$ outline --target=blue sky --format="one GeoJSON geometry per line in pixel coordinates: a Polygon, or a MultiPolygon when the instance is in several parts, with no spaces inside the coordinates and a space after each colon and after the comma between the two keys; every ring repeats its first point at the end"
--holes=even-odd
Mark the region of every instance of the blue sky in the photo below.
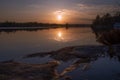
{"type": "Polygon", "coordinates": [[[60,11],[65,14],[62,14],[63,19],[62,23],[67,23],[65,22],[72,23],[91,23],[91,20],[94,19],[97,14],[103,14],[107,12],[113,12],[117,10],[118,10],[120,4],[120,0],[0,0],[0,21],[8,21],[25,22],[32,22],[34,21],[48,23],[57,23],[56,16],[59,14],[55,14],[55,13],[60,11]]]}

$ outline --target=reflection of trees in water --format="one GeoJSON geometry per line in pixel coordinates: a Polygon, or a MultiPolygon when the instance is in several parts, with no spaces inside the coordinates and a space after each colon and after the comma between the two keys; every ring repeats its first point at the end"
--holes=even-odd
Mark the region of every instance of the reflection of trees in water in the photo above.
{"type": "MultiPolygon", "coordinates": [[[[115,51],[116,49],[115,49],[115,45],[119,45],[120,44],[120,37],[119,36],[120,36],[120,30],[111,30],[106,32],[102,32],[102,33],[100,33],[98,37],[96,37],[97,41],[105,45],[107,45],[109,48],[108,52],[109,54],[114,54],[115,55],[116,53],[115,51]],[[114,46],[114,47],[113,46],[114,46]]],[[[120,49],[120,47],[116,47],[116,48],[119,48],[120,49]]],[[[113,56],[111,55],[111,57],[113,56]]],[[[118,49],[117,50],[118,50],[118,49]]],[[[118,51],[119,52],[119,51],[118,51]]]]}
{"type": "MultiPolygon", "coordinates": [[[[41,27],[43,28],[37,27],[20,27],[22,28],[18,27],[17,26],[14,30],[14,26],[13,28],[8,28],[10,27],[3,29],[0,28],[0,33],[3,32],[5,32],[9,34],[10,33],[14,33],[18,31],[31,31],[29,32],[33,31],[44,30],[54,29],[59,28],[61,27],[59,27],[55,26],[57,27],[41,27]],[[20,28],[20,29],[19,30],[19,28],[20,28]]],[[[62,28],[66,28],[64,27],[62,27],[62,28]]]]}
{"type": "Polygon", "coordinates": [[[63,28],[69,29],[71,27],[88,27],[91,25],[87,24],[68,24],[70,25],[66,24],[56,24],[42,23],[33,22],[23,23],[11,22],[5,21],[7,22],[0,23],[0,32],[5,32],[9,33],[10,32],[23,31],[32,31],[43,30],[47,29],[60,28],[62,27],[63,28]]]}
{"type": "Polygon", "coordinates": [[[44,57],[49,55],[49,57],[51,57],[53,59],[62,62],[60,61],[65,62],[71,61],[71,65],[70,65],[63,70],[59,75],[58,78],[65,77],[66,77],[66,74],[73,71],[78,68],[81,68],[82,70],[86,70],[90,68],[90,63],[97,60],[102,57],[110,57],[110,59],[115,59],[119,61],[120,61],[120,46],[114,46],[114,52],[109,52],[108,47],[104,46],[78,46],[74,47],[68,47],[60,49],[60,50],[48,52],[42,53],[38,53],[30,54],[24,57],[24,58],[39,57],[44,57]]]}
{"type": "Polygon", "coordinates": [[[41,28],[36,29],[32,28],[34,29],[28,29],[30,28],[26,29],[0,29],[0,32],[5,32],[9,34],[10,33],[14,33],[18,31],[32,31],[45,30],[50,28],[43,28],[39,29],[41,28]]]}

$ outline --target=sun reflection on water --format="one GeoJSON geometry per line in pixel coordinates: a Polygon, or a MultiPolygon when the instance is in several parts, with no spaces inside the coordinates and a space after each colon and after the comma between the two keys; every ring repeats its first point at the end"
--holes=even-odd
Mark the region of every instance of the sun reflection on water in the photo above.
{"type": "Polygon", "coordinates": [[[59,31],[57,35],[59,36],[57,37],[62,37],[62,33],[60,32],[59,31]]]}
{"type": "Polygon", "coordinates": [[[55,39],[57,41],[65,41],[63,34],[61,31],[58,31],[56,36],[55,39]]]}
{"type": "Polygon", "coordinates": [[[77,40],[80,36],[80,33],[79,35],[77,34],[78,35],[77,37],[75,33],[77,33],[70,30],[71,29],[67,30],[62,28],[59,29],[56,29],[53,33],[53,38],[52,39],[56,40],[54,41],[63,42],[69,42],[77,40]]]}

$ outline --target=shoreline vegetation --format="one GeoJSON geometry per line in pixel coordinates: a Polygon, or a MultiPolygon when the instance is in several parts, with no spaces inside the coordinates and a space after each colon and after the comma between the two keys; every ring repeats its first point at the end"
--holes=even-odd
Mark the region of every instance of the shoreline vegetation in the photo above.
{"type": "Polygon", "coordinates": [[[93,22],[91,26],[91,27],[96,34],[96,35],[100,35],[98,34],[104,31],[109,31],[114,29],[115,28],[115,24],[118,23],[120,23],[120,12],[117,12],[113,15],[109,13],[106,13],[106,14],[102,16],[98,15],[96,17],[94,21],[93,19],[93,22]]]}
{"type": "Polygon", "coordinates": [[[1,22],[0,25],[0,32],[9,32],[7,33],[12,32],[23,30],[28,31],[34,31],[47,29],[58,28],[66,28],[67,29],[71,27],[90,27],[91,24],[67,24],[69,23],[63,24],[54,24],[44,23],[30,22],[23,23],[11,22],[5,21],[7,22],[1,22]]]}
{"type": "Polygon", "coordinates": [[[119,38],[120,34],[120,12],[115,13],[117,14],[112,15],[108,13],[104,14],[106,15],[101,16],[97,15],[95,20],[94,20],[92,25],[91,26],[92,29],[96,36],[96,40],[101,43],[109,46],[116,44],[120,44],[120,36],[119,38]]]}
{"type": "Polygon", "coordinates": [[[31,22],[23,22],[25,23],[11,22],[7,21],[5,22],[0,22],[0,28],[3,27],[8,27],[6,28],[13,27],[22,27],[20,28],[24,27],[22,28],[27,27],[25,28],[29,27],[27,28],[32,27],[39,27],[37,28],[41,27],[45,28],[46,27],[87,27],[91,25],[92,24],[69,24],[67,23],[63,24],[49,23],[45,23],[31,22]]]}

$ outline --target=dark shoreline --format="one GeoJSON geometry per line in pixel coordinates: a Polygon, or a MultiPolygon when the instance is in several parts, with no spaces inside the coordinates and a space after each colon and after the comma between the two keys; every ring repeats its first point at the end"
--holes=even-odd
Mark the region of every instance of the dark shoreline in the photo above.
{"type": "Polygon", "coordinates": [[[0,22],[0,27],[44,27],[42,28],[47,27],[75,27],[73,26],[80,27],[86,27],[92,25],[90,24],[70,24],[66,23],[64,24],[50,23],[45,23],[31,22],[26,22],[22,23],[14,22],[10,22],[6,21],[8,22],[0,22]]]}
{"type": "Polygon", "coordinates": [[[90,26],[67,26],[69,27],[63,26],[53,26],[51,27],[48,26],[44,27],[0,27],[0,32],[9,32],[7,33],[11,32],[22,31],[31,31],[44,30],[50,29],[63,28],[69,29],[70,28],[90,28],[90,26]]]}
{"type": "Polygon", "coordinates": [[[46,63],[40,64],[32,64],[17,62],[13,60],[8,61],[0,62],[0,79],[5,80],[14,80],[12,79],[19,80],[61,80],[62,77],[65,80],[72,80],[72,76],[67,76],[67,73],[71,72],[77,69],[82,65],[84,66],[82,67],[81,67],[83,71],[88,69],[90,67],[90,63],[95,61],[99,59],[100,57],[104,57],[106,56],[110,58],[110,59],[114,59],[120,61],[120,50],[119,51],[120,46],[118,45],[114,45],[115,53],[114,52],[112,53],[108,51],[108,47],[106,46],[100,45],[102,46],[96,46],[90,45],[92,46],[72,46],[63,48],[55,51],[47,52],[41,52],[37,53],[29,54],[25,56],[23,56],[23,60],[25,58],[40,57],[44,57],[49,55],[49,57],[53,58],[53,60],[46,63]],[[63,69],[64,70],[59,73],[57,71],[57,67],[61,65],[60,63],[63,62],[73,61],[74,59],[74,62],[70,62],[72,63],[67,67],[63,69]],[[115,58],[119,58],[119,59],[115,59],[115,58]]]}

